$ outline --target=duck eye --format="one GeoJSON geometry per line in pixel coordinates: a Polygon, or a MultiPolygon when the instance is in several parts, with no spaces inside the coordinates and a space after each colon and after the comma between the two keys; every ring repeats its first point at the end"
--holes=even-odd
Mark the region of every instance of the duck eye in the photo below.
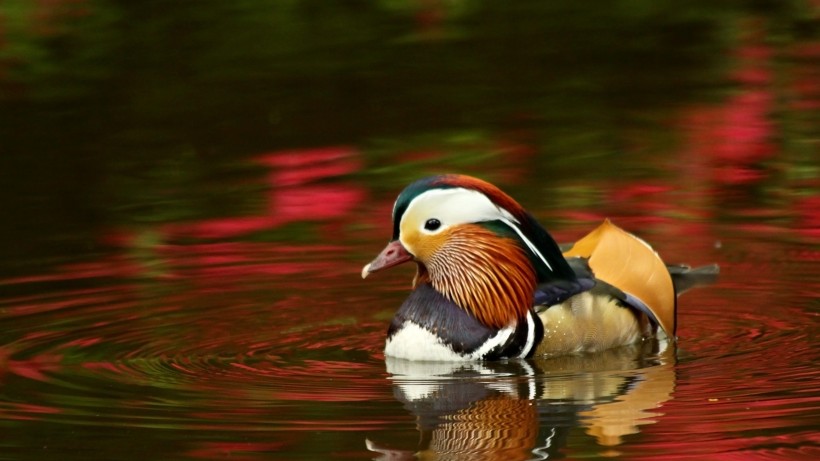
{"type": "Polygon", "coordinates": [[[440,228],[441,224],[441,223],[438,219],[432,218],[426,221],[423,228],[429,231],[434,231],[440,228]]]}

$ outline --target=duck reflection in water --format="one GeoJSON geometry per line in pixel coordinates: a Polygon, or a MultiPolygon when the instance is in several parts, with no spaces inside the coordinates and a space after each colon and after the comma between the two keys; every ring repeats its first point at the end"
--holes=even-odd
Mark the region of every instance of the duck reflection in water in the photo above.
{"type": "Polygon", "coordinates": [[[639,433],[639,426],[653,423],[662,413],[653,411],[671,398],[675,383],[673,347],[665,342],[647,341],[642,343],[592,354],[500,362],[462,363],[415,362],[387,357],[387,371],[392,375],[395,396],[416,418],[420,439],[417,449],[394,449],[373,440],[366,440],[368,449],[379,454],[375,460],[502,460],[507,461],[562,458],[570,430],[579,426],[598,443],[601,455],[617,455],[616,447],[624,442],[625,435],[639,433]]]}

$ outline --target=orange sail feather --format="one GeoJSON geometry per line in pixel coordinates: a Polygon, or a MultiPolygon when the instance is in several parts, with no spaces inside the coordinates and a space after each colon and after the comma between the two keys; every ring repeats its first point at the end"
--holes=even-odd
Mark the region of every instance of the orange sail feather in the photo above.
{"type": "Polygon", "coordinates": [[[595,277],[641,300],[651,311],[668,337],[673,337],[675,329],[675,309],[676,297],[673,281],[664,263],[654,250],[644,241],[614,225],[607,219],[600,226],[578,241],[564,253],[565,257],[586,257],[595,277]]]}

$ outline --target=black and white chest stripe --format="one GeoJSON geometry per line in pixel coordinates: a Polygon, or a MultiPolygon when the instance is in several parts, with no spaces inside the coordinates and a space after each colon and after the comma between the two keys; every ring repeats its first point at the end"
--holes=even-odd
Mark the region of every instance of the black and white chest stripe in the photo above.
{"type": "Polygon", "coordinates": [[[543,326],[534,311],[530,310],[525,318],[520,319],[515,325],[500,329],[491,328],[481,323],[469,313],[444,297],[429,285],[424,284],[415,289],[397,312],[389,328],[385,353],[390,356],[416,360],[456,361],[463,360],[493,360],[509,358],[523,358],[532,355],[543,336],[543,326]]]}

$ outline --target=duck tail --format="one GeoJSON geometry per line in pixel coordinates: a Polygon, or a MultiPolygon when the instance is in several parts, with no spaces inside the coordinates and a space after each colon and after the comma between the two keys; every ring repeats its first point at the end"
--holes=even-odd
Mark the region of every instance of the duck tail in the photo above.
{"type": "Polygon", "coordinates": [[[687,265],[681,264],[667,265],[667,268],[673,281],[676,295],[680,295],[685,292],[695,287],[707,285],[714,283],[717,279],[720,270],[718,264],[712,264],[693,268],[687,265]]]}

